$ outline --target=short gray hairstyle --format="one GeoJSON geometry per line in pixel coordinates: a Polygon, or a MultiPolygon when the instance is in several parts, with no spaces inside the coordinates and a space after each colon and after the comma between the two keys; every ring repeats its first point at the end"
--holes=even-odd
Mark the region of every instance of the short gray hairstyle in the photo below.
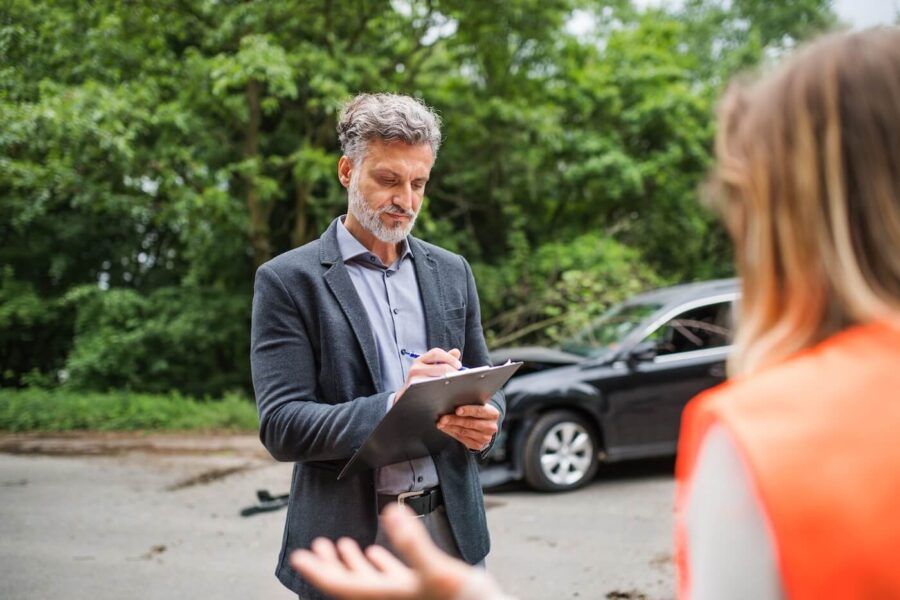
{"type": "Polygon", "coordinates": [[[418,99],[409,96],[385,93],[373,94],[364,93],[352,98],[343,108],[340,114],[337,129],[342,150],[356,165],[362,160],[369,142],[374,139],[385,141],[400,141],[410,145],[429,144],[435,159],[441,142],[440,118],[436,112],[418,99]]]}

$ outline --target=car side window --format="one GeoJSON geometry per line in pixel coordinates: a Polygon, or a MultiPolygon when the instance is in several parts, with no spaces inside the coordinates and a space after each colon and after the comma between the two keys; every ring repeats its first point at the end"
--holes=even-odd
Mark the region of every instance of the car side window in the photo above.
{"type": "Polygon", "coordinates": [[[678,315],[661,326],[645,339],[656,342],[658,356],[726,346],[731,343],[733,333],[732,302],[723,302],[691,309],[678,315]]]}

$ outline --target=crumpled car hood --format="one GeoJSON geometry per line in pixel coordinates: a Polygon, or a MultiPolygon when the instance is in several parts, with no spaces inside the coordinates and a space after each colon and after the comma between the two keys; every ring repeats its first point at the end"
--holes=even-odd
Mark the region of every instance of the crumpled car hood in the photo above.
{"type": "Polygon", "coordinates": [[[585,360],[582,356],[565,352],[556,348],[537,346],[524,346],[522,347],[515,347],[501,348],[490,352],[490,359],[493,365],[501,364],[509,360],[517,361],[546,363],[562,365],[574,364],[585,360]]]}

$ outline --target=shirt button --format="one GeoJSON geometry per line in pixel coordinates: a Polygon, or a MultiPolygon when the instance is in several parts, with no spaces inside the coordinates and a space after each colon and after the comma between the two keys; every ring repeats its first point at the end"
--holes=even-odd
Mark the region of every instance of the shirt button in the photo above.
{"type": "Polygon", "coordinates": [[[376,258],[373,256],[369,256],[370,263],[371,262],[375,262],[376,258]]]}
{"type": "Polygon", "coordinates": [[[417,479],[417,480],[420,484],[423,480],[423,477],[421,476],[420,475],[417,479]]]}
{"type": "Polygon", "coordinates": [[[390,276],[394,273],[389,271],[387,272],[386,273],[386,277],[392,277],[390,276]]]}
{"type": "Polygon", "coordinates": [[[391,311],[396,315],[399,314],[399,309],[395,308],[391,311]]]}

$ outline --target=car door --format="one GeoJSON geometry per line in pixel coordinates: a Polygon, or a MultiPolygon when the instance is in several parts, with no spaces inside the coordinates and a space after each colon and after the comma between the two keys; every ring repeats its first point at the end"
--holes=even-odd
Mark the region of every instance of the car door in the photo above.
{"type": "Polygon", "coordinates": [[[677,309],[644,337],[644,347],[655,346],[656,354],[650,359],[625,361],[620,367],[623,372],[613,389],[607,389],[608,410],[606,428],[616,447],[610,447],[610,458],[620,457],[674,453],[679,431],[681,414],[686,403],[698,393],[723,381],[725,377],[725,361],[731,344],[733,300],[721,300],[712,302],[690,304],[677,309]]]}

